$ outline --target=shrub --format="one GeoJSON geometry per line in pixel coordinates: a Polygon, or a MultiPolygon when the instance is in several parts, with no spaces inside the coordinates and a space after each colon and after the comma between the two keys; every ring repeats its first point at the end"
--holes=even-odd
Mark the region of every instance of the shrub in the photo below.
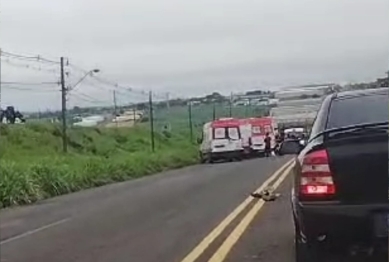
{"type": "Polygon", "coordinates": [[[1,125],[0,148],[1,159],[0,164],[0,206],[4,207],[31,203],[38,200],[107,184],[140,177],[173,168],[177,168],[196,163],[197,159],[196,147],[188,141],[188,135],[182,132],[163,134],[156,133],[155,140],[157,149],[155,153],[150,153],[150,131],[143,127],[113,129],[109,128],[72,128],[68,130],[69,151],[66,155],[62,153],[61,129],[57,126],[50,124],[30,123],[32,124],[9,126],[1,125]]]}

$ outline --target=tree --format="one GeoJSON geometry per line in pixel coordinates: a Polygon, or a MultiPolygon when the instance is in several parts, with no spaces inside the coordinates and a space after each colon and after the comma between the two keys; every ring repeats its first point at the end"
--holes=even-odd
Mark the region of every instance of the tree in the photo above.
{"type": "Polygon", "coordinates": [[[83,112],[82,108],[81,108],[78,106],[74,106],[72,110],[74,114],[79,114],[83,112]]]}
{"type": "Polygon", "coordinates": [[[309,96],[306,94],[304,94],[299,97],[302,99],[307,99],[309,96]]]}
{"type": "Polygon", "coordinates": [[[255,90],[253,91],[249,91],[245,93],[245,95],[250,96],[259,95],[266,94],[266,91],[259,90],[255,90]]]}

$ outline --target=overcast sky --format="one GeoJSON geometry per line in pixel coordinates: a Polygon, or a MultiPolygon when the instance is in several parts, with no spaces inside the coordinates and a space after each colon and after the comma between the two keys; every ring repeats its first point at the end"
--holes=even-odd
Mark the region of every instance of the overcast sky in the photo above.
{"type": "MultiPolygon", "coordinates": [[[[86,69],[100,68],[100,77],[109,79],[122,85],[144,90],[151,90],[163,97],[168,91],[171,97],[203,94],[217,91],[225,93],[242,91],[257,88],[274,88],[291,85],[324,82],[345,82],[368,81],[383,76],[389,65],[389,0],[383,0],[157,0],[12,0],[2,0],[0,8],[0,47],[5,51],[28,55],[38,55],[57,60],[62,56],[69,58],[70,63],[86,69]]],[[[36,91],[27,90],[21,91],[11,90],[11,86],[2,85],[2,106],[12,104],[23,110],[42,110],[60,108],[59,92],[43,92],[43,88],[57,90],[59,86],[35,87],[36,91]]],[[[37,82],[57,81],[59,77],[58,65],[41,65],[23,60],[2,58],[2,81],[37,82]]],[[[112,101],[112,94],[108,91],[109,87],[89,78],[69,98],[70,106],[92,104],[79,99],[80,92],[100,101],[112,101]]],[[[148,97],[139,93],[121,91],[118,95],[119,103],[134,102],[148,97]]],[[[73,83],[83,75],[70,69],[69,81],[73,83]]]]}

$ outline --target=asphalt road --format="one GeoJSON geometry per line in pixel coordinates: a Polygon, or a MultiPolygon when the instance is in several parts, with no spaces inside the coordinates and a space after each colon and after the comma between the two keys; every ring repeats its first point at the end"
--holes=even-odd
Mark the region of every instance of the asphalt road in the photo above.
{"type": "Polygon", "coordinates": [[[0,239],[1,261],[10,262],[27,261],[31,262],[108,261],[134,261],[138,262],[165,261],[179,261],[199,243],[214,227],[282,165],[287,162],[288,158],[273,158],[269,159],[258,159],[242,162],[195,166],[163,173],[132,181],[112,185],[47,200],[31,206],[9,209],[0,212],[0,239]]]}
{"type": "MultiPolygon", "coordinates": [[[[291,157],[273,157],[240,162],[195,166],[163,173],[136,180],[85,191],[56,198],[26,207],[14,208],[0,212],[0,248],[1,262],[17,262],[21,261],[38,262],[90,262],[110,261],[161,262],[188,262],[209,261],[214,262],[227,261],[232,262],[249,261],[290,262],[294,261],[293,240],[293,229],[289,205],[290,178],[286,164],[291,157]],[[275,178],[271,183],[282,194],[275,202],[267,202],[249,197],[249,193],[257,189],[270,177],[275,178]]],[[[338,261],[349,261],[342,259],[338,261]]]]}
{"type": "MultiPolygon", "coordinates": [[[[282,196],[273,202],[268,202],[254,219],[243,235],[232,249],[225,261],[226,262],[295,262],[294,257],[294,230],[290,208],[290,190],[292,183],[292,178],[290,175],[280,187],[277,191],[282,196]]],[[[313,262],[364,262],[368,261],[377,262],[388,262],[388,255],[382,254],[368,258],[360,255],[352,256],[345,249],[343,252],[327,254],[320,257],[321,260],[314,259],[313,262]]]]}

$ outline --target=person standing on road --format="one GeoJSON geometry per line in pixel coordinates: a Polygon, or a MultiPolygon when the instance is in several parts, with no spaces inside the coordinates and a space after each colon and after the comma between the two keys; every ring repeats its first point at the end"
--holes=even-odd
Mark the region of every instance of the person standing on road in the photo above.
{"type": "Polygon", "coordinates": [[[281,144],[282,143],[282,139],[280,134],[276,134],[275,139],[275,145],[274,152],[276,156],[278,152],[281,144]]]}
{"type": "Polygon", "coordinates": [[[269,133],[266,133],[264,141],[265,143],[265,157],[269,157],[271,153],[271,136],[270,138],[269,133]]]}

